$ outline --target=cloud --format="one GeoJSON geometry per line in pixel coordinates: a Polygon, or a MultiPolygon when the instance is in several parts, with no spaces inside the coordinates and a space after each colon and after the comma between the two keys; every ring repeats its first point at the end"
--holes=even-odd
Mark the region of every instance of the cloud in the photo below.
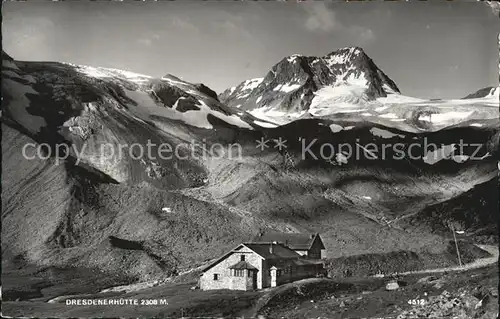
{"type": "Polygon", "coordinates": [[[172,26],[173,26],[178,29],[182,29],[186,31],[195,33],[199,33],[199,30],[197,26],[196,26],[192,23],[186,18],[182,18],[178,16],[175,16],[171,21],[172,26]]]}
{"type": "Polygon", "coordinates": [[[160,35],[156,34],[151,34],[153,35],[148,35],[148,36],[137,39],[137,41],[138,43],[146,46],[150,46],[154,44],[154,42],[160,39],[161,38],[160,35]]]}
{"type": "Polygon", "coordinates": [[[245,28],[241,26],[242,24],[240,19],[235,19],[238,21],[232,21],[228,19],[224,19],[226,20],[219,21],[215,21],[213,22],[213,26],[216,32],[220,33],[224,33],[230,35],[246,38],[251,38],[252,36],[249,31],[245,28]]]}
{"type": "Polygon", "coordinates": [[[56,27],[54,22],[47,18],[41,17],[17,17],[19,18],[6,20],[4,17],[3,28],[3,36],[2,41],[5,48],[18,59],[33,59],[34,52],[38,58],[44,58],[51,55],[54,51],[54,35],[57,31],[56,27]]]}
{"type": "Polygon", "coordinates": [[[215,12],[212,12],[210,22],[210,28],[218,34],[231,36],[249,39],[253,37],[249,30],[254,26],[259,24],[260,18],[258,14],[252,13],[245,13],[244,15],[229,11],[225,10],[219,10],[215,12]]]}
{"type": "Polygon", "coordinates": [[[152,40],[149,38],[141,38],[137,39],[137,41],[138,43],[143,45],[150,46],[152,45],[152,40]]]}
{"type": "Polygon", "coordinates": [[[305,28],[312,32],[320,32],[324,33],[331,32],[337,32],[346,34],[350,37],[359,45],[365,45],[375,40],[376,37],[372,29],[357,25],[346,25],[339,20],[335,11],[330,8],[323,2],[306,2],[302,4],[306,12],[305,28]]]}
{"type": "Polygon", "coordinates": [[[357,26],[350,29],[351,34],[352,33],[358,37],[358,41],[359,45],[365,45],[372,42],[376,39],[375,35],[371,29],[357,26]]]}
{"type": "Polygon", "coordinates": [[[313,31],[331,31],[342,26],[336,18],[336,13],[328,9],[325,3],[304,3],[303,6],[307,13],[307,17],[305,22],[305,26],[308,30],[313,31]]]}
{"type": "MultiPolygon", "coordinates": [[[[201,32],[197,26],[190,22],[189,18],[185,17],[175,16],[167,21],[167,24],[169,25],[166,27],[174,32],[178,32],[199,33],[201,32]]],[[[151,46],[155,44],[161,37],[159,34],[147,34],[137,39],[137,42],[142,45],[151,46]]]]}

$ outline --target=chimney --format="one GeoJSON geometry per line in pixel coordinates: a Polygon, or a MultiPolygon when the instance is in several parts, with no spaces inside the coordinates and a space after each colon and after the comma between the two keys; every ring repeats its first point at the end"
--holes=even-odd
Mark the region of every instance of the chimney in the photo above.
{"type": "Polygon", "coordinates": [[[272,254],[274,254],[273,247],[273,242],[271,242],[269,249],[269,253],[272,254]]]}
{"type": "Polygon", "coordinates": [[[315,234],[311,234],[310,237],[312,240],[315,236],[315,234]]]}

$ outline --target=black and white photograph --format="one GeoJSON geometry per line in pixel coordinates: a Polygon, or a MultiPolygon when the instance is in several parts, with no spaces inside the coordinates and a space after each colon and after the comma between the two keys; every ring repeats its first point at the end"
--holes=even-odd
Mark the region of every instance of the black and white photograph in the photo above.
{"type": "Polygon", "coordinates": [[[1,198],[1,315],[5,318],[235,318],[282,319],[419,318],[496,319],[499,315],[499,182],[500,4],[492,1],[90,1],[3,1],[2,6],[1,198]]]}

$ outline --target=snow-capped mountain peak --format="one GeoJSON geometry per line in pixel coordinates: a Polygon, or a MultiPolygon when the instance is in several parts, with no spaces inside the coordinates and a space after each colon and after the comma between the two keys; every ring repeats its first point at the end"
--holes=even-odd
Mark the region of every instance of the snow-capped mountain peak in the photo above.
{"type": "Polygon", "coordinates": [[[248,80],[223,92],[219,97],[222,102],[231,106],[248,110],[263,108],[291,112],[301,112],[309,109],[317,91],[325,87],[336,87],[344,85],[362,88],[362,93],[367,95],[363,100],[370,100],[390,94],[399,93],[399,89],[393,81],[379,69],[360,47],[346,47],[332,52],[322,57],[307,56],[296,54],[286,57],[273,66],[264,78],[248,80]]]}
{"type": "Polygon", "coordinates": [[[293,63],[297,61],[298,59],[302,57],[302,55],[298,54],[294,54],[286,58],[289,63],[293,63]]]}
{"type": "Polygon", "coordinates": [[[356,57],[360,56],[361,55],[366,55],[363,50],[362,48],[356,47],[346,47],[332,52],[324,57],[325,61],[327,61],[330,66],[332,66],[335,64],[344,64],[356,57]]]}

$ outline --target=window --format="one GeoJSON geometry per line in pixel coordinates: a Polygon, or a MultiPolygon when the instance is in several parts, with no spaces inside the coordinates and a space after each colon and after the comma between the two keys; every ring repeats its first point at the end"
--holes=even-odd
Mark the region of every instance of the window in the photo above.
{"type": "Polygon", "coordinates": [[[245,261],[245,255],[241,255],[240,258],[241,261],[245,261]]]}
{"type": "Polygon", "coordinates": [[[311,259],[320,259],[320,253],[319,253],[316,251],[309,251],[309,254],[308,254],[311,259]]]}
{"type": "Polygon", "coordinates": [[[244,275],[244,270],[239,269],[235,269],[234,272],[234,276],[239,277],[243,277],[244,275]]]}
{"type": "Polygon", "coordinates": [[[216,281],[220,279],[220,278],[219,274],[213,274],[213,280],[216,281]]]}

